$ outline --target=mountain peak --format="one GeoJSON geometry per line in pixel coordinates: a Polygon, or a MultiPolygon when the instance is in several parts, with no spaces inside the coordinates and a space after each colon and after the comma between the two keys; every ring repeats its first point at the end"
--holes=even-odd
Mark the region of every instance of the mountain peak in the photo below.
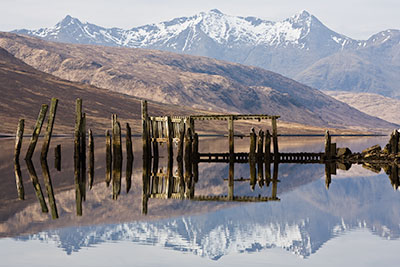
{"type": "Polygon", "coordinates": [[[79,19],[73,17],[69,15],[66,15],[66,16],[63,20],[59,22],[60,25],[65,26],[73,24],[82,24],[79,19]]]}
{"type": "Polygon", "coordinates": [[[220,10],[216,9],[212,9],[208,12],[211,13],[215,13],[220,15],[224,15],[223,14],[220,10]]]}

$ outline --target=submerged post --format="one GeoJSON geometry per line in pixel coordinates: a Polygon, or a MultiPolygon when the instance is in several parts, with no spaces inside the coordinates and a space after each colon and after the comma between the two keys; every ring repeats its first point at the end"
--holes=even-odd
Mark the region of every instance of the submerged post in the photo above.
{"type": "Polygon", "coordinates": [[[228,123],[228,129],[229,149],[229,171],[228,192],[228,198],[233,201],[234,195],[234,163],[235,159],[234,148],[234,120],[233,116],[229,116],[228,123]]]}
{"type": "Polygon", "coordinates": [[[30,142],[25,158],[27,161],[27,159],[31,159],[34,152],[43,123],[46,113],[47,113],[48,105],[44,104],[43,104],[39,113],[35,126],[30,142]]]}
{"type": "Polygon", "coordinates": [[[16,185],[19,199],[24,201],[24,189],[22,177],[19,160],[19,157],[22,143],[24,130],[24,119],[20,119],[19,122],[16,134],[15,150],[14,155],[14,168],[16,181],[16,185]]]}
{"type": "Polygon", "coordinates": [[[54,152],[55,156],[55,160],[54,165],[57,170],[57,171],[61,171],[61,144],[58,144],[55,148],[54,152]]]}
{"type": "Polygon", "coordinates": [[[47,158],[48,151],[52,134],[57,107],[58,101],[58,99],[54,98],[52,98],[50,107],[48,121],[45,135],[41,153],[41,159],[44,160],[47,158]]]}

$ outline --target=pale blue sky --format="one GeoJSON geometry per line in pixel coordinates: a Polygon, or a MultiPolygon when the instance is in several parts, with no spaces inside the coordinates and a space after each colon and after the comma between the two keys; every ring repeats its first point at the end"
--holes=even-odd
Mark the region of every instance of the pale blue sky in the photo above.
{"type": "Polygon", "coordinates": [[[0,22],[0,31],[8,31],[22,28],[33,29],[53,26],[68,14],[74,17],[105,27],[118,27],[126,29],[146,24],[168,20],[177,17],[193,15],[201,11],[205,11],[216,8],[226,14],[242,16],[254,16],[274,21],[282,20],[304,9],[316,16],[327,26],[335,31],[357,39],[366,39],[373,34],[385,29],[400,29],[400,1],[396,0],[304,0],[207,0],[198,1],[178,0],[148,0],[144,1],[134,0],[76,0],[62,1],[40,0],[0,0],[1,13],[0,22]]]}

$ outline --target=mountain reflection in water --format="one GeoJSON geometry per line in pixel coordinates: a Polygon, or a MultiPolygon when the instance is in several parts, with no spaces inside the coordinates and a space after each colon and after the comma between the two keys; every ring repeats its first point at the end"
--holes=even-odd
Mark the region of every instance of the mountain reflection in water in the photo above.
{"type": "MultiPolygon", "coordinates": [[[[50,214],[42,214],[26,169],[22,169],[27,201],[16,201],[15,184],[9,183],[8,191],[15,190],[11,193],[7,193],[2,202],[8,205],[1,207],[0,234],[5,237],[12,237],[17,241],[27,241],[38,240],[55,244],[69,255],[79,252],[82,248],[118,241],[127,241],[142,245],[161,247],[197,255],[208,259],[219,260],[225,256],[260,251],[275,248],[282,248],[302,257],[309,258],[333,237],[345,235],[356,229],[367,230],[383,239],[391,239],[392,245],[399,248],[400,221],[399,192],[394,190],[388,177],[385,173],[376,174],[354,165],[348,172],[338,170],[337,177],[332,175],[332,182],[328,191],[325,184],[324,165],[279,164],[279,169],[276,196],[281,201],[277,202],[241,203],[214,201],[208,202],[168,199],[150,199],[149,204],[148,215],[141,215],[142,203],[140,157],[136,150],[131,192],[122,194],[117,200],[112,200],[112,190],[104,185],[104,148],[100,144],[96,149],[96,158],[95,183],[92,189],[87,191],[87,199],[83,204],[83,217],[75,216],[75,191],[73,187],[73,164],[64,161],[62,173],[50,166],[58,212],[60,219],[52,220],[50,214]]],[[[227,181],[222,180],[228,176],[228,166],[224,164],[203,164],[200,168],[199,180],[195,194],[218,195],[227,193],[227,181]]],[[[235,187],[235,195],[264,196],[273,196],[272,185],[251,191],[248,182],[236,182],[235,187]]],[[[235,177],[247,177],[249,170],[247,163],[235,166],[235,177]]],[[[320,151],[321,138],[316,143],[303,147],[299,139],[298,151],[320,151]]],[[[1,159],[3,176],[13,179],[12,166],[7,165],[5,156],[1,159]]],[[[383,144],[386,140],[375,139],[352,145],[364,148],[377,143],[383,144]]],[[[67,144],[63,145],[63,160],[71,158],[71,150],[67,144]]],[[[7,148],[12,142],[1,141],[6,152],[12,150],[7,148]]],[[[352,140],[337,140],[347,146],[352,140]]],[[[293,140],[287,140],[293,152],[293,140]]],[[[285,142],[281,142],[282,150],[285,151],[285,142]]],[[[139,142],[134,144],[134,148],[141,147],[139,142]]],[[[217,148],[226,143],[213,145],[217,148]]],[[[205,142],[205,147],[213,144],[205,142]]]]}

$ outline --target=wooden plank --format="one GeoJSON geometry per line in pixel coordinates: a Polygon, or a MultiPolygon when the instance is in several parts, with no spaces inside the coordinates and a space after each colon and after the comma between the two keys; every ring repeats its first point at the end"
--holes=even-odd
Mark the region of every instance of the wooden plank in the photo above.
{"type": "Polygon", "coordinates": [[[48,151],[51,139],[56,113],[58,101],[58,99],[54,98],[52,98],[51,101],[48,119],[46,131],[44,138],[44,141],[42,146],[41,155],[41,159],[43,160],[47,158],[48,151]]]}
{"type": "Polygon", "coordinates": [[[228,120],[228,130],[229,150],[229,172],[228,193],[228,198],[232,200],[234,196],[234,165],[235,161],[234,146],[234,123],[233,116],[230,116],[228,120]]]}
{"type": "Polygon", "coordinates": [[[49,105],[43,104],[40,111],[35,125],[34,130],[31,137],[30,142],[25,158],[26,160],[31,159],[34,152],[43,123],[45,117],[47,112],[48,106],[49,105]]]}
{"type": "Polygon", "coordinates": [[[19,160],[20,153],[22,144],[24,129],[24,119],[20,119],[18,125],[16,135],[15,145],[14,156],[14,168],[16,183],[17,190],[18,194],[18,198],[21,200],[24,200],[25,193],[24,189],[22,175],[19,160]]]}

